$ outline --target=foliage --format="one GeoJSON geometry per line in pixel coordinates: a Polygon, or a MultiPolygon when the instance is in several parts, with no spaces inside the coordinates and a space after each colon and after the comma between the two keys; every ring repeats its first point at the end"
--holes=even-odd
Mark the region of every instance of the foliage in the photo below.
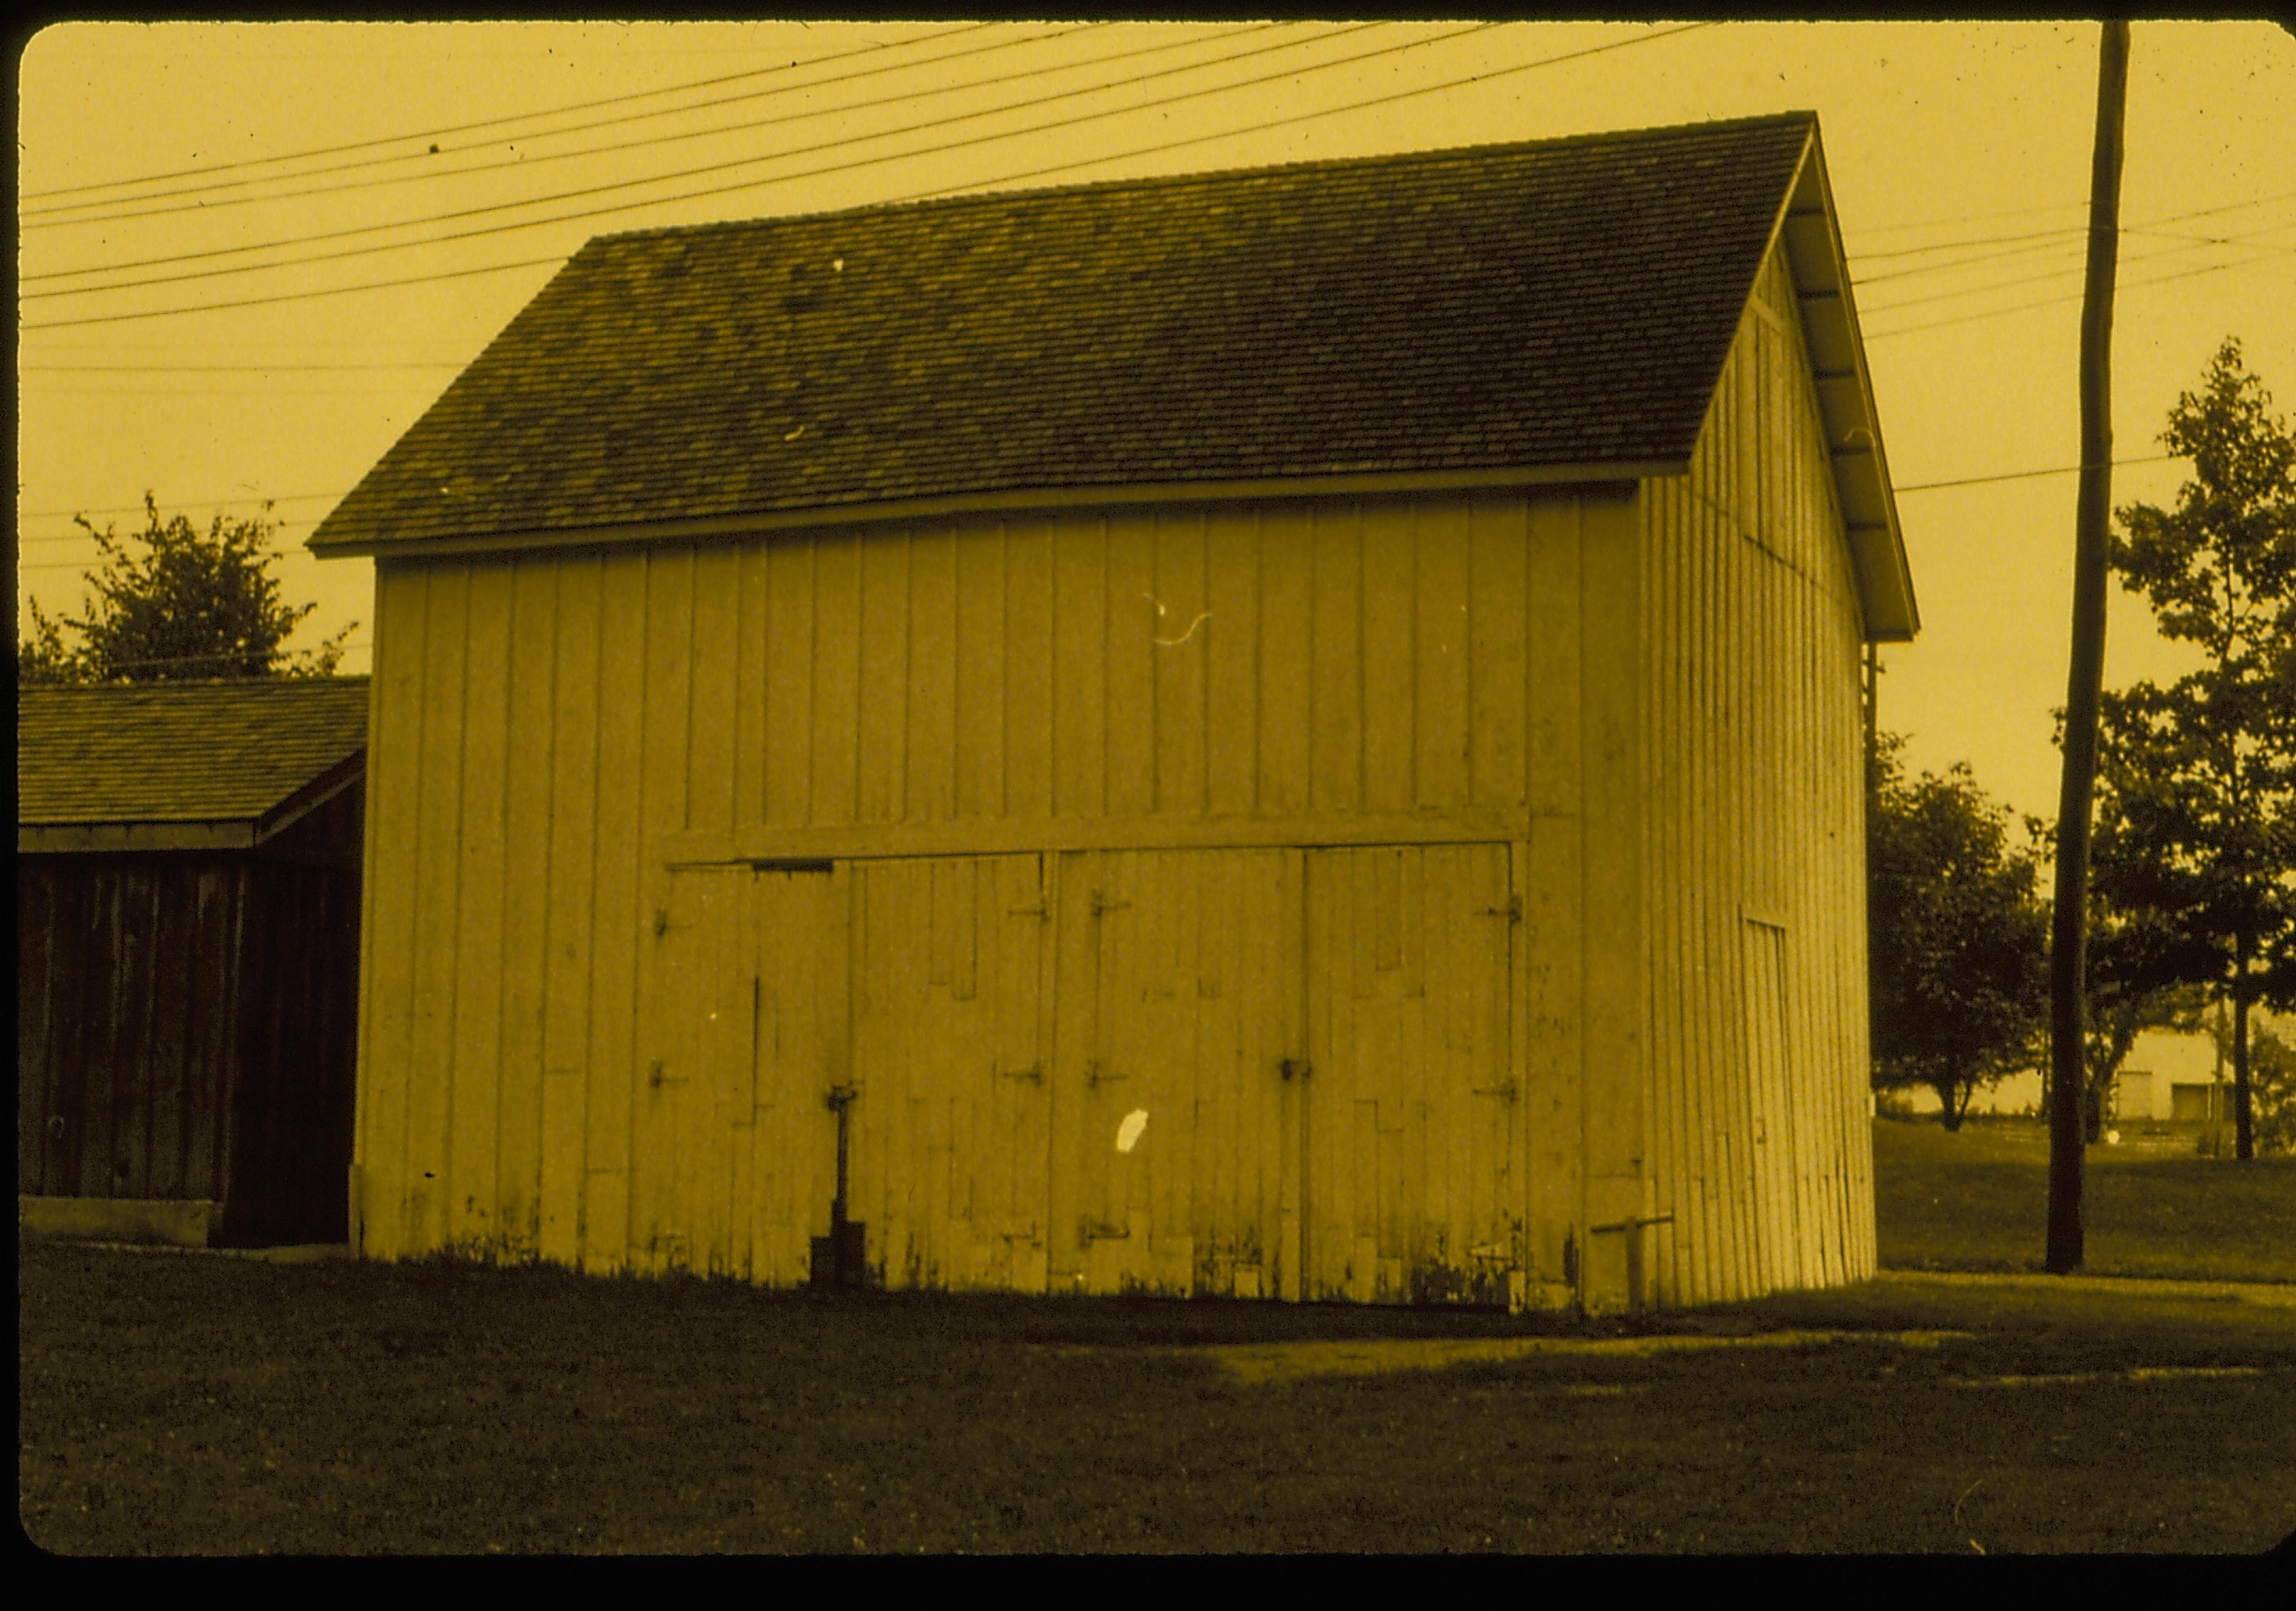
{"type": "MultiPolygon", "coordinates": [[[[2255,1151],[2259,1155],[2296,1153],[2296,1048],[2273,1026],[2251,1022],[2247,1040],[2252,1101],[2255,1151]]],[[[2220,1054],[2229,1059],[2232,1054],[2231,1035],[2226,1026],[2211,1024],[2220,1054]]]]}
{"type": "Polygon", "coordinates": [[[227,520],[218,513],[204,536],[180,513],[163,522],[151,493],[145,493],[146,528],[123,537],[109,525],[100,530],[83,515],[74,518],[98,545],[100,567],[87,577],[94,596],[83,616],[52,619],[33,601],[31,637],[19,641],[20,683],[167,681],[333,674],[356,622],[311,650],[291,654],[282,645],[316,605],[283,604],[266,546],[279,528],[265,511],[252,519],[227,520]]]}
{"type": "Polygon", "coordinates": [[[2212,997],[2206,987],[2191,982],[2209,974],[2210,953],[2144,900],[2162,875],[2161,869],[2140,859],[2140,842],[2130,834],[2123,816],[2127,791],[2101,789],[2092,843],[2087,906],[2086,1033],[2084,1064],[2084,1134],[2091,1144],[2100,1139],[2105,1100],[2136,1037],[2151,1029],[2188,1032],[2201,1030],[2212,997]]]}
{"type": "MultiPolygon", "coordinates": [[[[2167,687],[2147,680],[2104,696],[2101,716],[2100,789],[2105,828],[2092,862],[2092,884],[2107,907],[2128,915],[2135,956],[2109,963],[2136,978],[2210,987],[2228,997],[2241,1015],[2258,1001],[2296,1003],[2296,434],[2273,415],[2259,377],[2244,373],[2238,342],[2226,341],[2197,392],[2180,395],[2161,441],[2194,464],[2172,511],[2138,503],[2120,509],[2110,561],[2124,583],[2146,596],[2164,637],[2198,647],[2203,665],[2167,687]]],[[[2248,1068],[2235,1066],[2235,1089],[2247,1088],[2248,1068]]]]}
{"type": "Polygon", "coordinates": [[[1924,1084],[1938,1092],[1945,1127],[1957,1130],[1974,1089],[2031,1063],[2046,1030],[2047,1007],[2047,915],[2038,892],[2037,824],[2027,823],[2025,844],[2012,843],[2012,815],[1982,794],[1965,764],[1908,781],[1899,764],[1900,736],[1882,735],[1876,758],[1876,791],[1868,826],[1870,956],[1874,1083],[1880,1089],[1924,1084]]]}

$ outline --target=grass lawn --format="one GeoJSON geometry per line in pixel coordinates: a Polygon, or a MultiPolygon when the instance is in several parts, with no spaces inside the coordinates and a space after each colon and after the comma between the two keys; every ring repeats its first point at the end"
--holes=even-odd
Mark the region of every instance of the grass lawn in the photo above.
{"type": "Polygon", "coordinates": [[[260,1262],[213,1256],[20,1244],[20,1518],[36,1542],[66,1553],[631,1551],[2256,1551],[2296,1530],[2296,1307],[1897,1279],[1646,1321],[1577,1324],[1480,1314],[1209,1303],[767,1293],[719,1283],[603,1281],[544,1270],[260,1262]],[[1542,1351],[1425,1369],[1251,1377],[1222,1347],[1309,1360],[1406,1337],[1511,1339],[1542,1351]]]}
{"type": "MultiPolygon", "coordinates": [[[[2195,1155],[2191,1131],[2163,1127],[2156,1136],[2133,1126],[2122,1131],[2126,1145],[2092,1147],[2086,1152],[2087,1269],[2090,1273],[2239,1281],[2296,1281],[2296,1155],[2236,1163],[2195,1155]]],[[[2045,1240],[2048,1140],[2045,1126],[2032,1120],[1972,1118],[1956,1133],[1931,1118],[1877,1120],[1874,1126],[1880,1260],[1884,1268],[1984,1270],[2040,1270],[2045,1240]]]]}

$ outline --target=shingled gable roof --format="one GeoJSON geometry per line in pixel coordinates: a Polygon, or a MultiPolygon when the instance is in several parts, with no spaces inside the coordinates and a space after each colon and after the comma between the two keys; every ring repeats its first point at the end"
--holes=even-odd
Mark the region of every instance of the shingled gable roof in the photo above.
{"type": "Polygon", "coordinates": [[[343,678],[24,688],[19,695],[19,851],[225,848],[261,843],[364,773],[369,679],[343,678]]]}
{"type": "MultiPolygon", "coordinates": [[[[1809,112],[1724,123],[1020,192],[600,237],[586,243],[318,527],[315,551],[363,553],[611,540],[901,513],[1377,478],[1600,481],[1677,473],[1685,465],[1759,265],[1794,197],[1815,196],[1823,248],[1792,254],[1845,282],[1809,112]]],[[[1880,569],[1903,579],[1903,560],[1852,318],[1843,370],[1855,384],[1837,439],[1865,431],[1879,493],[1862,501],[1882,527],[1880,569]]],[[[1869,633],[1910,634],[1910,585],[1900,609],[1868,607],[1869,633]]]]}

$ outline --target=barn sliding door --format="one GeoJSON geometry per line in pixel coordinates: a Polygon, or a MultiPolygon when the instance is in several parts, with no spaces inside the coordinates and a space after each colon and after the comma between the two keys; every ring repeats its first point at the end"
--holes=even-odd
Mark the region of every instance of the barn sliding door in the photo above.
{"type": "Polygon", "coordinates": [[[1517,919],[1506,845],[1434,845],[1318,851],[1228,849],[877,859],[800,870],[679,869],[657,931],[650,1057],[637,1097],[631,1213],[640,1267],[722,1270],[783,1286],[808,1280],[814,1240],[829,1237],[841,1111],[846,1140],[845,1216],[860,1226],[868,1278],[890,1286],[1503,1303],[1524,1260],[1520,1104],[1513,1069],[1510,986],[1517,919]]]}
{"type": "Polygon", "coordinates": [[[1300,852],[1241,850],[1078,853],[1063,856],[1060,876],[1054,1115],[1056,1286],[1070,1292],[1274,1296],[1294,1278],[1301,1085],[1288,1076],[1300,1049],[1300,852]]]}
{"type": "Polygon", "coordinates": [[[1045,1289],[1049,1087],[1039,1035],[1046,923],[1042,857],[1017,856],[868,861],[853,867],[853,1053],[849,1216],[864,1223],[868,1266],[889,1287],[1045,1289]]]}
{"type": "Polygon", "coordinates": [[[1308,1121],[1308,1296],[1412,1303],[1505,1303],[1509,1272],[1526,1267],[1521,1182],[1517,1177],[1521,1101],[1512,1070],[1509,982],[1518,909],[1511,899],[1508,846],[1486,844],[1351,849],[1317,852],[1308,857],[1308,1011],[1311,1110],[1308,1121]]]}
{"type": "Polygon", "coordinates": [[[671,874],[669,900],[656,931],[649,1053],[636,1100],[632,1197],[633,1249],[640,1269],[688,1269],[786,1285],[806,1278],[810,1221],[826,1217],[833,1160],[833,1121],[822,1097],[848,1076],[845,872],[808,871],[752,870],[747,867],[684,868],[671,874]]]}

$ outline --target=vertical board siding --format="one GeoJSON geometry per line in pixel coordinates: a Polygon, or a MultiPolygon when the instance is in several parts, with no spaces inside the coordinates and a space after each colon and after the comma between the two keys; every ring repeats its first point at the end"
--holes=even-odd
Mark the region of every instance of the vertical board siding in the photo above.
{"type": "Polygon", "coordinates": [[[469,574],[459,776],[474,781],[471,801],[456,826],[458,901],[451,950],[482,988],[455,990],[453,1007],[454,1077],[448,1110],[447,1235],[452,1245],[486,1246],[499,1218],[497,1125],[501,1091],[501,1032],[504,990],[493,987],[504,977],[503,942],[511,712],[512,569],[496,563],[473,566],[469,574]]]}
{"type": "Polygon", "coordinates": [[[557,577],[550,571],[521,566],[515,573],[508,643],[510,687],[506,701],[507,773],[502,794],[504,865],[501,941],[503,1002],[498,1027],[495,1214],[486,1230],[512,1257],[533,1258],[540,1247],[545,1066],[545,993],[552,942],[547,925],[551,787],[555,764],[554,610],[557,577]]]}
{"type": "Polygon", "coordinates": [[[1652,1295],[1665,1303],[1706,1303],[1858,1278],[1873,1270],[1870,1147],[1862,1122],[1866,1081],[1862,763],[1857,689],[1861,624],[1790,275],[1775,253],[1761,274],[1687,474],[1644,484],[1641,542],[1650,567],[1640,618],[1646,696],[1640,723],[1652,775],[1641,885],[1648,913],[1652,1207],[1674,1221],[1651,1238],[1652,1295]]]}
{"type": "Polygon", "coordinates": [[[539,571],[554,609],[548,636],[551,662],[548,784],[545,807],[535,818],[520,821],[518,831],[546,844],[544,925],[548,947],[543,982],[538,1245],[540,1257],[563,1263],[579,1262],[586,1163],[589,1015],[595,866],[600,826],[594,802],[598,769],[602,561],[589,557],[539,571]]]}
{"type": "Polygon", "coordinates": [[[357,934],[357,874],[351,868],[206,851],[19,857],[19,1176],[20,1195],[221,1204],[218,1234],[234,1242],[317,1241],[341,1237],[352,1142],[353,998],[357,934]]]}
{"type": "MultiPolygon", "coordinates": [[[[1493,1290],[1509,1271],[1558,1287],[1591,1202],[1644,1170],[1640,799],[1633,504],[1620,497],[1491,492],[964,521],[584,555],[384,565],[380,574],[371,927],[359,1138],[367,1252],[401,1257],[447,1246],[604,1269],[692,1267],[797,1281],[826,1219],[833,1123],[820,1097],[839,1056],[892,1068],[901,1040],[940,1023],[972,1070],[962,1084],[909,1089],[884,1072],[854,1110],[856,1159],[907,1195],[857,1204],[891,1282],[1278,1294],[1493,1290]],[[1267,819],[1369,810],[1440,823],[1464,807],[1527,810],[1529,834],[1509,849],[1368,853],[1319,907],[1298,852],[962,859],[964,875],[842,862],[834,875],[745,874],[749,895],[701,894],[660,860],[664,835],[888,823],[1121,816],[1267,819]],[[1384,1035],[1454,1096],[1329,1097],[1280,1073],[1321,1034],[1342,1062],[1384,1035]],[[1465,994],[1362,1022],[1305,984],[1309,958],[1343,955],[1374,980],[1466,977],[1465,994]],[[730,1087],[724,1014],[762,1014],[755,1099],[730,1087]],[[1032,1123],[1045,1139],[982,1173],[983,1138],[1032,1123]],[[1145,1152],[1116,1153],[1113,1127],[1136,1107],[1151,1113],[1145,1152]],[[845,945],[868,956],[846,1042],[845,945]]],[[[1672,824],[1669,847],[1718,831],[1672,824]]]]}
{"type": "MultiPolygon", "coordinates": [[[[467,976],[474,994],[488,991],[493,981],[488,958],[458,951],[464,836],[463,749],[470,712],[466,660],[472,568],[433,568],[421,575],[427,629],[420,659],[421,744],[412,766],[418,778],[412,933],[412,1060],[414,1066],[439,1071],[433,1078],[408,1081],[405,1123],[403,1191],[398,1207],[405,1245],[422,1251],[448,1245],[451,1237],[447,1206],[454,1194],[449,1132],[455,1105],[455,1018],[459,983],[467,976]]],[[[479,778],[471,802],[483,818],[488,778],[479,778]]]]}

